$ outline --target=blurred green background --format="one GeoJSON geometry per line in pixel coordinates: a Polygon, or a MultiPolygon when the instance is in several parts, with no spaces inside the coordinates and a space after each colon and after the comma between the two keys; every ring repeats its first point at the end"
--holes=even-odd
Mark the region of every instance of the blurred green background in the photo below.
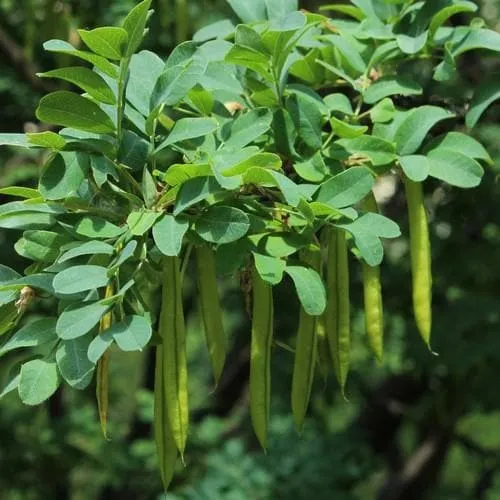
{"type": "MultiPolygon", "coordinates": [[[[348,385],[348,402],[342,399],[335,381],[317,378],[308,420],[300,438],[292,425],[289,396],[293,355],[276,347],[272,367],[273,402],[270,449],[266,456],[259,448],[250,426],[247,395],[249,323],[238,281],[220,283],[232,347],[221,385],[214,391],[195,298],[192,274],[186,287],[192,418],[186,468],[180,465],[167,499],[247,500],[273,499],[398,500],[500,499],[500,392],[497,385],[500,368],[500,183],[500,106],[491,108],[474,134],[485,143],[495,161],[477,190],[455,190],[433,181],[426,184],[433,247],[434,309],[433,348],[440,356],[433,356],[423,347],[412,321],[408,242],[405,236],[387,245],[383,273],[386,319],[386,352],[383,365],[376,364],[368,351],[363,324],[361,275],[359,266],[352,260],[353,350],[352,371],[348,385]]],[[[64,387],[46,404],[36,408],[23,407],[14,393],[0,401],[0,500],[122,500],[163,499],[151,433],[152,407],[152,353],[127,354],[117,351],[111,354],[110,442],[105,442],[100,432],[92,387],[80,393],[64,387]]],[[[66,64],[64,57],[44,53],[41,46],[46,39],[59,38],[78,43],[77,29],[118,23],[137,1],[131,0],[0,0],[0,132],[32,131],[39,126],[33,121],[37,100],[54,85],[35,76],[36,72],[66,64]]],[[[173,46],[204,25],[232,15],[224,0],[154,0],[155,13],[145,46],[166,57],[173,46]]],[[[36,152],[0,150],[0,187],[15,184],[34,186],[42,160],[36,152]]],[[[477,53],[462,60],[461,78],[445,91],[451,104],[463,102],[484,75],[500,71],[499,59],[477,53]]],[[[276,292],[277,337],[285,342],[294,334],[297,306],[286,283],[276,292]]],[[[390,178],[380,188],[385,200],[384,211],[407,231],[405,200],[398,183],[390,178]]],[[[18,235],[0,231],[1,263],[22,270],[28,263],[14,254],[13,243],[18,235]]],[[[490,28],[500,30],[500,0],[483,0],[480,13],[490,28]]],[[[314,11],[321,2],[301,1],[301,6],[314,11]]],[[[432,87],[425,95],[432,100],[432,87]]]]}

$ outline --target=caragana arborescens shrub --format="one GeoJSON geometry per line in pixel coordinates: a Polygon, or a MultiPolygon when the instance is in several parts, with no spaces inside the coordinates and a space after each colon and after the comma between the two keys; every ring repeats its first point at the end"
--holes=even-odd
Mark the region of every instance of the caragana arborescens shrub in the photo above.
{"type": "Polygon", "coordinates": [[[2,396],[16,389],[24,404],[37,405],[51,396],[62,381],[77,389],[85,389],[95,376],[101,425],[106,433],[109,348],[114,344],[123,351],[156,348],[155,431],[161,474],[167,487],[178,455],[184,453],[188,432],[187,372],[182,294],[183,272],[190,257],[196,260],[199,296],[206,338],[216,382],[223,369],[227,343],[217,291],[217,276],[242,272],[253,318],[251,337],[251,415],[258,440],[266,448],[271,388],[270,368],[273,339],[273,288],[287,275],[295,285],[301,308],[296,340],[291,405],[297,428],[303,425],[317,363],[323,371],[334,371],[344,391],[349,368],[349,267],[362,266],[367,334],[376,357],[383,354],[383,313],[379,266],[383,258],[382,239],[400,236],[398,224],[380,213],[372,190],[378,177],[397,174],[406,189],[410,225],[414,318],[425,343],[430,346],[431,320],[431,256],[422,184],[429,176],[462,189],[477,186],[490,159],[483,146],[468,134],[488,105],[500,96],[499,88],[488,82],[478,88],[469,102],[448,110],[446,91],[458,76],[457,61],[463,53],[476,48],[500,52],[500,34],[484,28],[476,18],[469,26],[450,27],[449,17],[478,10],[474,3],[465,1],[362,0],[326,6],[317,14],[298,10],[297,0],[228,0],[243,23],[220,22],[200,30],[191,41],[180,44],[165,61],[152,52],[139,50],[149,20],[151,0],[142,1],[129,13],[122,26],[78,31],[86,48],[76,48],[62,40],[48,40],[46,50],[71,56],[75,65],[46,72],[39,77],[65,80],[83,92],[60,90],[42,97],[35,115],[54,128],[37,134],[0,134],[0,144],[45,150],[38,190],[12,186],[0,192],[18,199],[0,207],[0,227],[24,231],[15,246],[18,254],[33,261],[23,276],[3,265],[0,269],[2,396]],[[58,300],[57,315],[27,322],[21,321],[31,302],[49,296],[58,300]],[[432,91],[434,104],[424,104],[432,91]]]}

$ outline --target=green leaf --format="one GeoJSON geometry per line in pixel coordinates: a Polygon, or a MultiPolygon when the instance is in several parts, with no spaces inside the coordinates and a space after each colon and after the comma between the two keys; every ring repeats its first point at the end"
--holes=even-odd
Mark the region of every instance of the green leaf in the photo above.
{"type": "Polygon", "coordinates": [[[88,359],[87,352],[90,340],[89,336],[83,336],[76,339],[62,341],[59,345],[56,352],[56,359],[60,374],[65,381],[72,387],[79,390],[85,389],[91,382],[95,367],[93,363],[88,359]]]}
{"type": "Polygon", "coordinates": [[[201,137],[210,134],[215,131],[218,127],[217,121],[211,118],[184,118],[177,121],[174,126],[167,139],[158,146],[155,152],[158,152],[170,145],[190,139],[201,137]]]}
{"type": "Polygon", "coordinates": [[[422,155],[409,155],[407,156],[403,156],[399,158],[399,162],[406,176],[413,181],[417,182],[421,182],[427,178],[430,172],[431,165],[427,157],[422,155]]]}
{"type": "Polygon", "coordinates": [[[318,183],[323,181],[329,172],[326,166],[321,152],[317,152],[316,154],[311,157],[300,162],[294,162],[293,167],[297,174],[303,179],[310,182],[318,183]]]}
{"type": "MultiPolygon", "coordinates": [[[[115,181],[119,180],[118,172],[113,162],[104,156],[100,155],[91,155],[90,159],[91,163],[91,167],[94,178],[98,186],[101,187],[107,182],[109,177],[112,177],[115,181]]],[[[126,132],[124,135],[126,136],[126,132]]]]}
{"type": "Polygon", "coordinates": [[[484,171],[480,164],[473,159],[455,150],[440,147],[429,152],[428,157],[430,165],[430,170],[429,175],[444,181],[452,185],[463,188],[470,188],[478,186],[480,184],[484,171]]]}
{"type": "Polygon", "coordinates": [[[222,133],[225,143],[225,147],[232,148],[236,150],[244,147],[258,139],[270,129],[272,121],[272,112],[266,108],[256,108],[248,112],[244,113],[230,123],[230,125],[223,128],[222,133]]]}
{"type": "Polygon", "coordinates": [[[456,74],[457,69],[455,59],[451,51],[451,42],[446,42],[444,46],[444,56],[442,62],[434,68],[433,79],[440,82],[444,82],[452,79],[456,74]]]}
{"type": "Polygon", "coordinates": [[[142,190],[142,194],[145,204],[146,208],[151,208],[154,204],[158,196],[156,184],[147,166],[144,166],[143,171],[141,186],[142,190]]]}
{"type": "Polygon", "coordinates": [[[299,136],[306,145],[312,149],[317,150],[321,148],[322,142],[322,137],[321,137],[323,117],[319,106],[315,105],[311,100],[306,98],[301,94],[297,93],[289,97],[286,101],[286,106],[289,112],[299,136]]]}
{"type": "Polygon", "coordinates": [[[281,19],[286,15],[298,11],[298,0],[265,0],[267,11],[267,18],[271,20],[274,19],[281,19]]]}
{"type": "Polygon", "coordinates": [[[218,38],[224,38],[229,34],[233,33],[235,27],[233,23],[228,19],[224,19],[207,25],[198,30],[193,36],[193,41],[198,42],[203,42],[211,39],[218,38]]]}
{"type": "Polygon", "coordinates": [[[170,166],[164,176],[164,181],[171,186],[176,186],[182,184],[190,179],[198,177],[207,177],[212,175],[212,168],[210,164],[183,164],[175,164],[170,166]]]}
{"type": "Polygon", "coordinates": [[[348,15],[359,21],[361,21],[366,18],[366,16],[361,9],[357,7],[349,5],[335,4],[324,5],[320,6],[319,10],[320,12],[328,10],[332,10],[338,12],[348,15]]]}
{"type": "Polygon", "coordinates": [[[40,194],[38,190],[31,188],[24,187],[20,186],[8,186],[10,187],[0,188],[0,194],[3,195],[14,196],[27,199],[31,199],[40,198],[40,194]]]}
{"type": "Polygon", "coordinates": [[[24,211],[23,212],[19,212],[4,214],[0,214],[0,228],[7,229],[27,230],[32,229],[44,229],[52,227],[56,221],[55,217],[49,213],[32,212],[24,211]]]}
{"type": "Polygon", "coordinates": [[[463,31],[458,31],[461,29],[457,27],[457,32],[464,35],[463,37],[459,37],[453,47],[452,52],[453,56],[456,57],[468,51],[481,49],[499,52],[500,50],[500,33],[487,29],[479,29],[463,27],[463,31]]]}
{"type": "Polygon", "coordinates": [[[3,133],[4,134],[0,134],[0,146],[15,146],[27,148],[31,147],[26,134],[3,133]]]}
{"type": "Polygon", "coordinates": [[[306,18],[302,12],[295,11],[288,13],[281,17],[277,17],[269,20],[271,20],[269,28],[270,32],[283,32],[294,31],[298,30],[303,27],[306,23],[306,18]]]}
{"type": "Polygon", "coordinates": [[[174,106],[184,99],[188,93],[194,86],[198,84],[202,76],[206,70],[206,64],[196,60],[191,60],[183,65],[179,65],[167,68],[158,78],[152,93],[150,103],[150,110],[154,109],[161,104],[169,106],[174,106]]]}
{"type": "Polygon", "coordinates": [[[226,0],[237,15],[244,23],[254,23],[252,22],[262,21],[266,19],[266,0],[253,0],[252,2],[248,2],[248,0],[226,0]]]}
{"type": "Polygon", "coordinates": [[[367,135],[363,135],[350,139],[341,139],[333,143],[329,150],[329,155],[333,158],[342,161],[349,160],[353,155],[357,161],[370,161],[374,167],[388,164],[395,160],[395,149],[393,144],[385,140],[375,136],[367,135]]]}
{"type": "Polygon", "coordinates": [[[161,212],[157,212],[142,210],[134,211],[130,213],[127,219],[127,225],[129,226],[131,234],[135,236],[141,236],[147,233],[155,223],[161,215],[161,212]]]}
{"type": "Polygon", "coordinates": [[[451,17],[459,13],[466,12],[473,12],[477,11],[478,7],[473,2],[467,1],[458,1],[458,2],[442,9],[437,13],[433,17],[429,26],[429,40],[433,41],[436,33],[439,28],[451,17]]]}
{"type": "Polygon", "coordinates": [[[243,237],[248,231],[250,227],[250,221],[247,215],[242,211],[236,208],[228,206],[211,206],[196,220],[194,228],[201,238],[209,242],[221,244],[233,242],[243,237]]]}
{"type": "Polygon", "coordinates": [[[144,50],[136,54],[134,54],[131,59],[129,69],[129,77],[126,90],[126,98],[142,115],[147,117],[150,113],[150,98],[157,80],[163,71],[165,65],[162,59],[152,52],[144,50]]]}
{"type": "Polygon", "coordinates": [[[91,241],[82,243],[72,248],[59,257],[58,262],[60,263],[65,262],[74,258],[86,255],[112,255],[114,251],[114,247],[107,243],[99,241],[91,241]]]}
{"type": "Polygon", "coordinates": [[[113,336],[109,334],[109,329],[105,332],[100,333],[89,343],[87,353],[88,358],[91,363],[96,364],[106,351],[114,342],[113,336]]]}
{"type": "Polygon", "coordinates": [[[48,359],[36,359],[23,364],[18,388],[19,395],[22,402],[27,405],[38,405],[52,396],[58,388],[60,381],[55,359],[52,357],[48,359]]]}
{"type": "Polygon", "coordinates": [[[127,31],[122,28],[116,27],[101,27],[89,31],[80,29],[78,32],[83,41],[94,53],[111,60],[119,60],[125,55],[125,51],[128,40],[128,36],[127,31]]]}
{"type": "Polygon", "coordinates": [[[488,107],[494,102],[500,99],[500,78],[496,77],[488,79],[480,84],[475,90],[470,106],[466,116],[466,123],[467,127],[472,128],[476,125],[479,120],[488,107]]]}
{"type": "Polygon", "coordinates": [[[72,127],[77,129],[95,133],[111,133],[115,131],[115,127],[111,119],[98,105],[86,98],[72,92],[64,91],[57,91],[44,96],[40,101],[36,113],[37,118],[44,122],[67,127],[72,127]]]}
{"type": "Polygon", "coordinates": [[[212,113],[214,105],[214,98],[211,92],[208,91],[199,86],[196,86],[188,92],[188,101],[192,107],[198,111],[202,114],[208,116],[212,113]]]}
{"type": "Polygon", "coordinates": [[[57,321],[56,328],[56,332],[59,337],[64,340],[71,340],[83,336],[95,327],[99,322],[101,318],[108,310],[110,306],[99,302],[91,303],[72,303],[62,312],[57,321]]]}
{"type": "Polygon", "coordinates": [[[259,167],[253,167],[248,169],[243,176],[243,184],[268,185],[273,185],[278,187],[282,193],[285,199],[292,207],[296,207],[302,198],[302,194],[298,186],[285,175],[275,171],[266,169],[259,167]]]}
{"type": "Polygon", "coordinates": [[[390,121],[393,117],[396,110],[393,101],[389,98],[385,98],[376,104],[370,111],[370,117],[373,123],[384,123],[390,121]]]}
{"type": "Polygon", "coordinates": [[[327,35],[321,38],[333,45],[344,57],[347,64],[351,67],[359,74],[363,73],[367,66],[356,46],[349,38],[344,35],[327,35]]]}
{"type": "Polygon", "coordinates": [[[391,95],[401,95],[405,96],[416,95],[420,95],[423,93],[423,89],[420,84],[409,77],[401,75],[395,76],[385,76],[380,78],[370,85],[364,93],[363,96],[364,101],[369,104],[373,104],[391,95]]]}
{"type": "Polygon", "coordinates": [[[104,79],[92,70],[84,67],[68,67],[37,74],[37,76],[44,78],[55,78],[67,81],[79,87],[89,94],[90,96],[103,103],[113,105],[116,103],[116,99],[115,95],[104,79]]]}
{"type": "Polygon", "coordinates": [[[224,191],[215,178],[211,177],[197,177],[188,180],[182,184],[177,197],[173,213],[175,217],[183,211],[199,202],[205,200],[209,195],[224,191]]]}
{"type": "Polygon", "coordinates": [[[118,161],[123,164],[128,166],[134,170],[142,171],[148,159],[150,148],[150,143],[140,137],[132,131],[126,130],[121,141],[118,156],[118,161]]]}
{"type": "Polygon", "coordinates": [[[140,45],[144,36],[146,25],[149,15],[149,9],[151,5],[151,0],[144,0],[133,8],[126,17],[123,23],[123,27],[128,34],[128,44],[126,52],[126,56],[131,56],[137,49],[140,45]]]}
{"type": "Polygon", "coordinates": [[[73,152],[61,152],[45,165],[42,171],[39,184],[39,190],[41,195],[48,200],[58,200],[73,197],[77,197],[79,189],[89,170],[89,157],[85,153],[73,152]]]}
{"type": "Polygon", "coordinates": [[[292,279],[295,285],[300,302],[306,313],[312,316],[318,316],[322,314],[326,307],[326,293],[325,288],[320,276],[314,269],[301,266],[287,266],[285,271],[292,279]]]}
{"type": "Polygon", "coordinates": [[[44,148],[53,149],[58,151],[64,148],[67,142],[59,135],[54,132],[48,131],[44,132],[34,133],[30,133],[26,134],[27,139],[30,144],[44,148]]]}
{"type": "Polygon", "coordinates": [[[31,322],[24,326],[15,333],[4,345],[0,347],[0,356],[1,356],[13,350],[29,347],[36,347],[57,339],[55,331],[56,323],[56,318],[42,318],[31,322]]]}
{"type": "Polygon", "coordinates": [[[77,234],[93,239],[95,238],[102,239],[114,238],[122,234],[127,228],[117,226],[103,218],[91,216],[86,216],[81,219],[74,225],[74,229],[77,234]]]}
{"type": "Polygon", "coordinates": [[[369,128],[366,126],[353,125],[343,120],[338,119],[333,116],[330,119],[330,123],[333,131],[341,138],[352,138],[357,137],[364,134],[369,128]]]}
{"type": "Polygon", "coordinates": [[[263,239],[263,249],[265,253],[273,257],[281,258],[290,256],[308,244],[308,240],[301,235],[289,232],[287,233],[274,233],[267,236],[263,239]]]}
{"type": "Polygon", "coordinates": [[[453,131],[438,137],[428,143],[424,149],[424,152],[428,152],[434,149],[441,148],[453,150],[475,159],[480,160],[484,160],[489,163],[493,163],[491,157],[482,144],[472,137],[462,133],[453,131]]]}
{"type": "Polygon", "coordinates": [[[355,244],[366,263],[372,267],[380,264],[383,258],[384,251],[380,238],[395,238],[401,235],[399,227],[395,222],[377,213],[368,212],[364,214],[357,219],[347,224],[335,224],[335,226],[343,229],[352,234],[355,244]]]}
{"type": "Polygon", "coordinates": [[[60,248],[62,245],[68,241],[68,236],[57,233],[48,231],[38,230],[36,231],[26,231],[21,239],[16,242],[15,247],[17,253],[22,256],[31,260],[39,262],[51,262],[55,260],[59,254],[60,248]]]}
{"type": "Polygon", "coordinates": [[[109,266],[109,274],[111,274],[122,265],[126,261],[134,256],[137,246],[137,240],[132,240],[128,242],[109,266]]]}
{"type": "Polygon", "coordinates": [[[94,265],[77,265],[64,270],[56,275],[53,282],[53,286],[56,293],[63,294],[74,294],[83,291],[91,290],[103,287],[107,285],[109,281],[107,269],[103,267],[94,265]]]}
{"type": "Polygon", "coordinates": [[[255,264],[257,270],[262,279],[272,285],[276,285],[281,282],[286,268],[286,261],[282,259],[265,255],[259,253],[253,252],[255,264]]]}
{"type": "Polygon", "coordinates": [[[354,114],[354,110],[352,109],[352,105],[349,99],[346,95],[338,93],[334,93],[328,95],[323,99],[326,107],[331,112],[340,112],[347,115],[351,115],[354,114]]]}
{"type": "Polygon", "coordinates": [[[243,174],[251,168],[257,167],[265,169],[276,170],[280,170],[282,165],[282,161],[280,157],[273,153],[258,153],[252,155],[240,162],[230,166],[230,167],[222,171],[222,176],[234,176],[243,174]]]}
{"type": "Polygon", "coordinates": [[[169,256],[176,256],[180,254],[181,249],[184,236],[189,228],[189,223],[186,219],[178,218],[168,214],[166,214],[153,226],[153,237],[156,245],[162,254],[169,256]]]}
{"type": "Polygon", "coordinates": [[[394,137],[397,147],[397,152],[401,155],[410,155],[417,151],[431,129],[440,121],[454,117],[455,115],[449,111],[436,106],[425,105],[414,109],[410,111],[405,119],[399,126],[394,137]]]}
{"type": "Polygon", "coordinates": [[[72,55],[73,56],[91,63],[97,68],[110,77],[116,79],[118,76],[118,72],[117,67],[101,56],[88,52],[75,49],[72,45],[65,41],[59,40],[49,40],[43,44],[44,49],[50,52],[72,55]]]}
{"type": "Polygon", "coordinates": [[[39,274],[33,274],[16,279],[4,282],[0,285],[0,289],[8,290],[20,290],[26,286],[33,288],[42,290],[50,294],[54,293],[53,286],[52,288],[53,275],[46,273],[41,273],[39,274]]]}
{"type": "Polygon", "coordinates": [[[107,336],[112,336],[120,349],[127,352],[134,351],[141,351],[148,343],[152,335],[152,331],[150,323],[142,316],[135,315],[126,317],[123,321],[114,324],[107,330],[101,332],[107,336]]]}
{"type": "Polygon", "coordinates": [[[20,380],[20,373],[17,373],[10,377],[8,382],[5,386],[0,393],[0,400],[5,396],[18,388],[20,380]]]}
{"type": "Polygon", "coordinates": [[[373,175],[369,169],[365,167],[352,167],[328,180],[321,185],[317,193],[315,201],[337,208],[341,208],[350,206],[356,203],[365,197],[370,191],[374,185],[375,179],[373,175]]]}
{"type": "MultiPolygon", "coordinates": [[[[12,269],[4,265],[0,264],[0,286],[6,282],[7,282],[21,278],[21,275],[12,269]]],[[[14,301],[17,300],[18,295],[15,290],[11,290],[7,291],[0,291],[0,307],[1,307],[14,301]]],[[[15,311],[17,316],[17,309],[16,311],[15,311]]]]}

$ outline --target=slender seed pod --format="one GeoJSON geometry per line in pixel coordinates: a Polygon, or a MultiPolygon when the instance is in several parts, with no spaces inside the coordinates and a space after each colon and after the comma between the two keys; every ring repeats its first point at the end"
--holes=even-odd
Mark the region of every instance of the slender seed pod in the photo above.
{"type": "MultiPolygon", "coordinates": [[[[107,350],[97,363],[96,378],[96,395],[100,424],[105,439],[108,439],[107,430],[107,423],[109,403],[109,388],[108,383],[109,373],[109,353],[107,350]]],[[[110,328],[112,323],[112,312],[108,312],[100,319],[99,332],[102,332],[110,328]]],[[[114,288],[112,284],[109,284],[106,289],[105,294],[105,298],[113,297],[114,292],[114,288]]]]}
{"type": "Polygon", "coordinates": [[[267,450],[267,438],[270,407],[271,376],[270,365],[274,319],[274,312],[272,286],[261,278],[258,272],[254,267],[252,276],[253,288],[253,304],[250,373],[250,393],[251,397],[250,406],[252,423],[256,435],[263,449],[267,450]]]}
{"type": "Polygon", "coordinates": [[[383,309],[380,274],[380,266],[371,267],[364,261],[362,262],[363,278],[364,306],[365,312],[365,327],[368,338],[369,344],[374,354],[379,361],[382,361],[383,351],[383,309]]]}
{"type": "Polygon", "coordinates": [[[404,179],[408,208],[411,249],[411,259],[413,290],[413,306],[415,319],[419,332],[426,344],[430,347],[431,326],[432,280],[430,243],[427,216],[423,198],[422,184],[412,181],[405,177],[404,179]]]}
{"type": "Polygon", "coordinates": [[[328,240],[327,283],[327,304],[325,316],[325,326],[335,372],[343,394],[344,394],[349,368],[350,342],[350,315],[348,254],[344,231],[330,228],[328,240]]]}
{"type": "MultiPolygon", "coordinates": [[[[377,359],[381,362],[383,354],[383,337],[384,333],[383,310],[383,306],[380,273],[380,266],[371,267],[364,261],[362,261],[364,302],[365,316],[365,328],[369,343],[372,350],[377,359]]],[[[379,210],[374,196],[371,191],[363,203],[363,208],[368,211],[377,213],[379,210]]]]}
{"type": "Polygon", "coordinates": [[[325,315],[322,315],[316,319],[316,331],[318,351],[318,365],[319,371],[322,377],[326,380],[331,370],[332,363],[330,356],[330,350],[326,334],[325,321],[325,315]]]}
{"type": "MultiPolygon", "coordinates": [[[[301,432],[309,403],[316,365],[317,353],[317,332],[316,325],[318,317],[308,315],[301,306],[299,316],[299,322],[295,352],[294,366],[292,380],[292,412],[297,429],[301,432]]],[[[319,250],[309,250],[302,252],[302,256],[303,260],[311,265],[315,270],[320,271],[321,261],[321,254],[319,250]]]]}
{"type": "Polygon", "coordinates": [[[166,411],[172,435],[182,459],[186,444],[188,428],[188,418],[187,366],[184,317],[182,302],[182,289],[179,262],[178,257],[164,257],[164,265],[161,309],[159,327],[159,334],[163,340],[163,383],[166,411]]]}
{"type": "Polygon", "coordinates": [[[210,357],[216,385],[220,378],[224,366],[227,349],[227,338],[223,327],[222,314],[218,292],[215,265],[214,252],[207,246],[199,246],[195,251],[200,304],[205,333],[206,341],[210,357]]]}
{"type": "Polygon", "coordinates": [[[163,347],[160,345],[156,350],[155,374],[154,391],[154,432],[161,477],[166,491],[172,479],[174,472],[178,454],[177,447],[172,435],[166,412],[165,395],[163,384],[164,375],[163,370],[163,347]]]}

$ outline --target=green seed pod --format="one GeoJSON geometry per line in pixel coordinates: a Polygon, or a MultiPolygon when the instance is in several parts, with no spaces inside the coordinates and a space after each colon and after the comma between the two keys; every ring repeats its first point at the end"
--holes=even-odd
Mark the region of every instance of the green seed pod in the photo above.
{"type": "Polygon", "coordinates": [[[189,417],[188,409],[187,370],[185,328],[182,301],[182,286],[178,257],[164,257],[164,265],[162,295],[162,301],[159,325],[159,334],[163,340],[163,385],[165,398],[166,412],[172,435],[182,459],[187,439],[189,417]]]}
{"type": "Polygon", "coordinates": [[[253,290],[253,305],[251,351],[250,366],[250,391],[251,399],[250,404],[252,424],[256,435],[263,449],[267,449],[267,438],[270,407],[271,374],[270,365],[274,320],[274,312],[272,286],[261,278],[258,272],[254,267],[252,276],[253,290]]]}
{"type": "Polygon", "coordinates": [[[328,241],[327,272],[327,305],[325,315],[325,326],[335,372],[343,394],[344,394],[349,368],[350,344],[350,314],[348,254],[344,231],[329,228],[328,241]]]}
{"type": "MultiPolygon", "coordinates": [[[[109,374],[109,353],[106,351],[97,363],[96,376],[96,395],[100,424],[105,439],[108,439],[107,430],[107,422],[109,403],[109,388],[108,384],[109,374]]],[[[101,319],[99,327],[99,332],[102,332],[110,328],[112,324],[112,312],[107,312],[101,319]]],[[[107,286],[105,294],[105,299],[114,296],[114,288],[112,284],[107,286]]]]}
{"type": "Polygon", "coordinates": [[[163,385],[164,374],[163,369],[163,347],[159,346],[156,350],[155,377],[154,390],[154,432],[161,477],[166,491],[172,479],[174,472],[178,453],[176,444],[173,438],[167,416],[165,400],[165,393],[163,385]]]}
{"type": "Polygon", "coordinates": [[[380,270],[379,266],[372,267],[362,261],[363,277],[364,305],[365,311],[365,327],[368,338],[369,344],[376,358],[381,361],[383,354],[383,307],[381,289],[380,270]]]}
{"type": "Polygon", "coordinates": [[[216,277],[214,253],[208,246],[200,246],[195,249],[197,272],[197,278],[201,311],[205,332],[206,341],[210,357],[216,385],[220,378],[224,366],[227,349],[227,338],[224,330],[216,277]]]}
{"type": "MultiPolygon", "coordinates": [[[[292,411],[295,423],[300,433],[303,427],[305,417],[309,403],[314,376],[317,356],[317,330],[316,325],[319,317],[308,315],[301,306],[299,316],[299,322],[295,352],[294,367],[292,381],[292,411]]],[[[319,272],[321,267],[321,254],[319,249],[302,251],[302,260],[319,272]]]]}
{"type": "Polygon", "coordinates": [[[413,288],[413,306],[415,319],[419,332],[426,344],[430,347],[432,304],[432,280],[430,243],[427,216],[423,198],[422,184],[412,181],[405,177],[404,179],[408,208],[411,251],[411,260],[413,288]]]}
{"type": "MultiPolygon", "coordinates": [[[[368,338],[369,344],[376,358],[381,361],[383,354],[383,336],[384,332],[383,315],[383,308],[380,273],[380,266],[371,267],[367,263],[362,261],[363,279],[364,304],[365,312],[365,328],[368,338]]],[[[378,213],[378,207],[376,201],[372,192],[370,192],[363,202],[364,209],[368,211],[378,213]]]]}

